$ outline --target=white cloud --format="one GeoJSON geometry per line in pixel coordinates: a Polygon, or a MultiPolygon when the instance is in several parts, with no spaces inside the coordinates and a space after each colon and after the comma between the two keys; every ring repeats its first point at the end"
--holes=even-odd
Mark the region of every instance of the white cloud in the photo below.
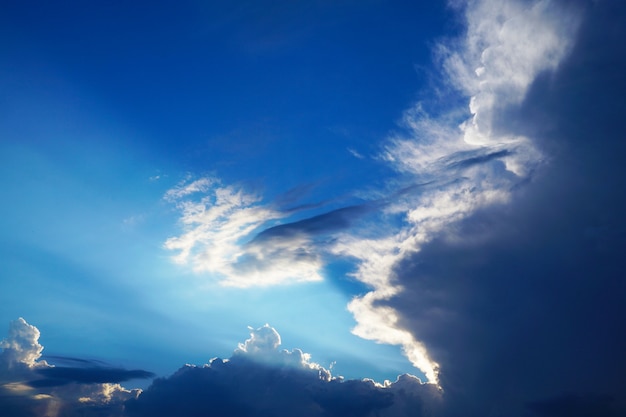
{"type": "Polygon", "coordinates": [[[222,285],[240,287],[258,286],[321,280],[320,270],[323,265],[319,253],[314,250],[312,242],[308,236],[301,234],[273,239],[269,241],[256,242],[252,239],[265,226],[285,217],[286,214],[263,205],[260,198],[231,186],[221,186],[217,179],[201,178],[188,184],[184,183],[166,193],[165,197],[168,201],[175,202],[181,213],[180,221],[184,228],[184,233],[179,236],[169,238],[164,245],[166,249],[178,251],[173,259],[179,264],[189,264],[198,272],[207,272],[213,274],[222,285]],[[195,200],[186,197],[194,193],[202,193],[201,197],[195,200]]]}
{"type": "Polygon", "coordinates": [[[251,332],[251,337],[242,344],[240,343],[236,352],[240,352],[252,355],[274,351],[281,345],[281,337],[275,329],[267,324],[257,329],[249,328],[251,332]]]}
{"type": "Polygon", "coordinates": [[[16,364],[23,364],[29,367],[35,367],[39,365],[37,361],[41,356],[44,347],[39,343],[40,332],[36,327],[29,324],[21,317],[16,320],[11,322],[9,326],[8,337],[0,342],[0,347],[3,351],[0,357],[5,364],[10,367],[16,364]]]}
{"type": "Polygon", "coordinates": [[[167,191],[165,195],[165,199],[169,201],[174,201],[178,200],[183,197],[196,193],[201,192],[206,192],[214,184],[215,180],[211,178],[204,177],[190,182],[189,181],[190,178],[180,183],[175,187],[167,191]]]}
{"type": "Polygon", "coordinates": [[[281,343],[281,338],[278,332],[272,327],[268,324],[256,329],[249,327],[250,333],[250,338],[243,343],[240,343],[234,353],[233,358],[242,357],[264,364],[271,366],[287,366],[295,369],[314,370],[318,375],[320,379],[328,381],[332,378],[330,371],[318,364],[311,361],[311,356],[297,348],[290,351],[285,349],[279,350],[281,343]]]}

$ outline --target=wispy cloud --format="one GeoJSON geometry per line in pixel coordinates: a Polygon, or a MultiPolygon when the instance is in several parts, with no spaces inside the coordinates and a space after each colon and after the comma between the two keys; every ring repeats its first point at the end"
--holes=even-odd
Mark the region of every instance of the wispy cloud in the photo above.
{"type": "Polygon", "coordinates": [[[190,263],[196,271],[214,274],[216,280],[227,286],[245,287],[280,284],[290,282],[317,281],[322,279],[319,271],[323,265],[320,256],[314,251],[309,237],[304,234],[297,234],[281,239],[274,239],[271,244],[254,240],[255,236],[269,224],[287,216],[287,214],[262,204],[261,198],[230,186],[222,186],[217,179],[202,178],[189,183],[185,183],[166,193],[165,198],[170,201],[175,202],[181,213],[180,221],[186,231],[182,235],[168,239],[165,243],[166,249],[179,251],[173,260],[182,264],[190,263]],[[197,193],[203,193],[199,199],[184,198],[197,193]]]}
{"type": "Polygon", "coordinates": [[[356,158],[359,159],[363,159],[365,158],[361,153],[356,150],[352,148],[347,148],[348,152],[356,158]]]}

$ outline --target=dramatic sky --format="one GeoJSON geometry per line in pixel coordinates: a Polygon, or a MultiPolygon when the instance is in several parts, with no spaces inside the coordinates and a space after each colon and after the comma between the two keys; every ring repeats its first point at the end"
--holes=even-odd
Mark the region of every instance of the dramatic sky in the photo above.
{"type": "Polygon", "coordinates": [[[626,76],[626,3],[620,0],[284,1],[77,2],[6,1],[0,4],[0,312],[0,404],[0,416],[213,416],[626,417],[626,76]]]}

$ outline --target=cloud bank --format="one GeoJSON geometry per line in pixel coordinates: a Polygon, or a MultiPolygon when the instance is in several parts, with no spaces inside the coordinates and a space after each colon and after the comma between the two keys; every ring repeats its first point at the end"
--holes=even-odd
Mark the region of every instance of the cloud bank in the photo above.
{"type": "MultiPolygon", "coordinates": [[[[111,382],[152,375],[144,371],[127,371],[119,369],[107,369],[56,367],[40,362],[24,353],[16,363],[24,365],[20,373],[13,372],[6,366],[1,369],[0,408],[4,415],[20,416],[103,416],[114,417],[215,415],[220,416],[250,416],[254,415],[281,416],[367,416],[372,415],[396,417],[409,416],[429,416],[441,407],[441,393],[433,384],[424,384],[417,378],[407,374],[399,376],[395,382],[376,383],[371,380],[348,380],[332,376],[330,371],[312,361],[310,356],[299,349],[281,350],[281,338],[277,331],[268,325],[255,329],[250,328],[250,338],[240,344],[229,359],[214,358],[203,366],[185,365],[170,377],[156,379],[146,391],[126,389],[111,382]],[[62,380],[64,384],[35,383],[27,379],[43,374],[43,381],[62,380]]],[[[3,342],[3,346],[28,345],[40,353],[43,348],[38,342],[39,331],[21,318],[11,324],[9,337],[3,342]]],[[[11,347],[6,347],[2,354],[15,355],[11,347]]],[[[89,365],[91,361],[71,360],[71,362],[89,365]]]]}
{"type": "Polygon", "coordinates": [[[33,416],[59,417],[64,416],[123,416],[125,401],[138,396],[142,390],[137,389],[127,390],[117,383],[132,379],[154,377],[152,373],[141,370],[128,370],[94,365],[89,361],[78,362],[89,367],[56,367],[40,359],[44,347],[39,343],[40,331],[35,327],[20,318],[10,323],[8,336],[0,342],[0,346],[3,350],[0,356],[0,414],[14,417],[33,416]]]}
{"type": "MultiPolygon", "coordinates": [[[[449,415],[480,416],[626,416],[623,375],[626,368],[624,326],[626,321],[624,269],[626,189],[624,170],[623,118],[626,113],[624,102],[626,61],[624,51],[626,5],[609,1],[566,3],[524,3],[534,20],[537,4],[547,8],[547,21],[557,25],[570,25],[579,18],[578,29],[560,63],[525,79],[532,81],[514,104],[494,102],[491,128],[505,137],[527,137],[545,162],[533,167],[532,176],[508,189],[507,204],[478,206],[393,266],[392,272],[403,290],[379,304],[396,312],[399,325],[418,337],[441,368],[440,383],[444,389],[449,415]]],[[[539,33],[528,40],[544,39],[539,33]]],[[[533,34],[539,30],[532,22],[533,34]]]]}
{"type": "Polygon", "coordinates": [[[127,402],[128,416],[209,415],[247,416],[256,415],[279,416],[419,416],[431,415],[431,411],[440,407],[440,392],[431,384],[422,384],[420,380],[410,375],[402,375],[393,383],[377,384],[370,380],[345,380],[331,376],[330,371],[311,361],[309,356],[298,349],[280,350],[281,341],[278,332],[268,325],[251,330],[251,337],[239,346],[231,358],[226,360],[215,358],[202,367],[187,365],[168,378],[159,379],[135,400],[127,402]]]}

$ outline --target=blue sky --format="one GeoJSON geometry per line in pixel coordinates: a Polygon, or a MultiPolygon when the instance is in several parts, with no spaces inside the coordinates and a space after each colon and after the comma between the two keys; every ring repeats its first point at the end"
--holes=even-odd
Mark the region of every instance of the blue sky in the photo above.
{"type": "Polygon", "coordinates": [[[386,415],[455,416],[572,416],[572,410],[613,417],[626,409],[619,383],[624,364],[623,309],[624,190],[621,135],[624,109],[624,7],[614,1],[471,1],[442,2],[322,1],[133,3],[69,2],[59,5],[5,1],[0,12],[0,178],[4,195],[0,215],[0,321],[10,325],[0,353],[0,414],[61,416],[107,409],[110,417],[210,412],[199,398],[214,398],[217,415],[386,415]],[[283,379],[267,388],[266,403],[253,394],[279,368],[283,379]]]}

